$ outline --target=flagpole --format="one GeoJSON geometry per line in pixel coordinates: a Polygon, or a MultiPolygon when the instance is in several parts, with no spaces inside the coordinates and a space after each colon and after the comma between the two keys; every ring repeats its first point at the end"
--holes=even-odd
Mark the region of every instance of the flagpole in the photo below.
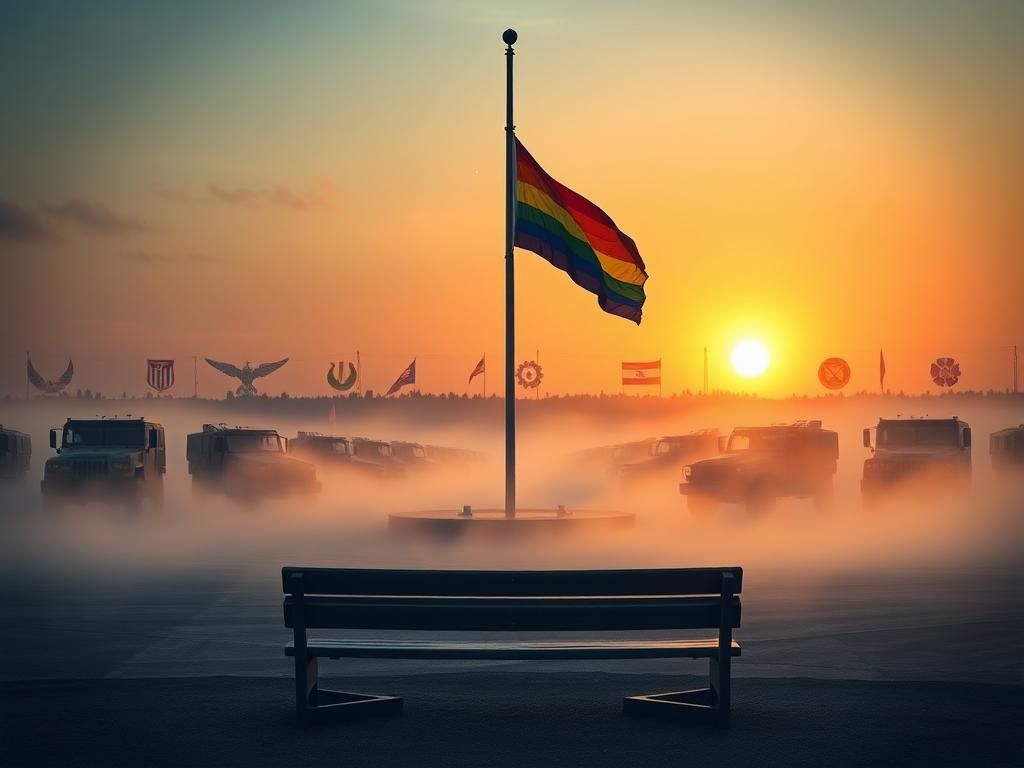
{"type": "Polygon", "coordinates": [[[486,359],[486,353],[483,357],[484,362],[483,379],[483,399],[486,400],[487,396],[487,382],[486,359]]]}
{"type": "Polygon", "coordinates": [[[505,369],[505,518],[514,518],[516,511],[516,433],[514,363],[515,352],[514,335],[514,252],[515,208],[515,144],[513,114],[513,45],[517,40],[517,32],[508,28],[501,36],[506,45],[506,227],[505,278],[506,286],[505,369]]]}

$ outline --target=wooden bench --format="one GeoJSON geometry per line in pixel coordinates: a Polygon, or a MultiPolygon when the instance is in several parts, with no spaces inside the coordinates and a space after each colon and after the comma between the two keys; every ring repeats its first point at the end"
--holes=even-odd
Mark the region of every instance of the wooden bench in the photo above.
{"type": "Polygon", "coordinates": [[[742,572],[740,567],[681,569],[555,571],[454,571],[335,569],[283,567],[284,623],[295,632],[285,651],[295,659],[296,713],[300,725],[330,717],[345,718],[401,712],[402,698],[327,690],[319,685],[320,658],[494,659],[540,660],[547,659],[705,658],[711,663],[708,688],[626,697],[622,709],[629,714],[698,717],[727,727],[730,713],[730,660],[741,651],[731,634],[740,625],[742,572]],[[444,631],[468,633],[488,631],[533,632],[583,632],[715,629],[718,636],[708,639],[585,639],[573,642],[543,640],[397,639],[310,638],[307,629],[331,629],[444,631]]]}

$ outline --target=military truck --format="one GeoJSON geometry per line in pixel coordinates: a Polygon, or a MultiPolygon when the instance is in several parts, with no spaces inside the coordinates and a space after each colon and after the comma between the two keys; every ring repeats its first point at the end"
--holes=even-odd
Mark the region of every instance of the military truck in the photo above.
{"type": "Polygon", "coordinates": [[[29,435],[0,425],[0,479],[23,478],[27,473],[30,465],[31,451],[31,439],[29,435]]]}
{"type": "Polygon", "coordinates": [[[287,455],[287,440],[279,435],[276,430],[218,424],[203,424],[202,431],[187,435],[186,457],[194,495],[199,498],[214,492],[239,497],[264,497],[300,492],[314,492],[320,489],[314,465],[309,462],[287,455]]]}
{"type": "Polygon", "coordinates": [[[396,461],[395,454],[392,444],[386,441],[374,440],[366,438],[357,437],[352,440],[356,456],[364,461],[377,464],[387,477],[400,477],[405,475],[406,466],[396,461]]]}
{"type": "Polygon", "coordinates": [[[876,427],[876,441],[873,447],[870,428],[863,429],[863,445],[874,453],[864,461],[861,488],[863,501],[871,504],[887,491],[899,485],[919,479],[928,479],[920,485],[922,491],[942,492],[950,490],[965,490],[970,483],[971,471],[971,427],[956,417],[942,419],[924,418],[880,419],[876,427]]]}
{"type": "Polygon", "coordinates": [[[572,453],[568,458],[570,465],[576,468],[589,468],[600,470],[609,471],[628,463],[643,461],[648,457],[657,440],[656,438],[645,438],[645,439],[616,444],[593,447],[572,453]]]}
{"type": "Polygon", "coordinates": [[[403,441],[391,441],[391,447],[394,460],[409,470],[415,471],[434,470],[438,469],[439,465],[435,459],[428,457],[426,449],[422,444],[403,441]]]}
{"type": "Polygon", "coordinates": [[[618,469],[620,480],[625,487],[649,479],[679,471],[684,462],[712,456],[718,452],[718,429],[698,431],[683,435],[665,436],[657,439],[648,445],[648,454],[641,460],[621,464],[618,469]]]}
{"type": "Polygon", "coordinates": [[[50,507],[73,501],[85,501],[92,498],[117,499],[132,507],[147,499],[159,506],[163,500],[163,477],[166,471],[165,429],[158,423],[141,418],[115,418],[68,419],[62,429],[50,430],[50,445],[58,454],[46,461],[41,487],[45,505],[50,507]]]}
{"type": "Polygon", "coordinates": [[[321,466],[355,472],[365,477],[381,479],[387,475],[386,469],[380,462],[370,461],[356,454],[356,448],[352,438],[300,431],[295,439],[288,441],[288,450],[290,454],[304,458],[321,466]]]}
{"type": "Polygon", "coordinates": [[[1024,474],[1024,424],[994,432],[990,437],[990,454],[993,470],[999,474],[1024,474]]]}
{"type": "Polygon", "coordinates": [[[831,501],[838,456],[838,433],[823,428],[820,421],[815,420],[783,425],[735,428],[729,436],[717,438],[721,455],[684,466],[680,492],[688,497],[688,506],[692,514],[705,516],[715,511],[721,502],[744,504],[750,512],[758,513],[772,508],[779,497],[812,498],[820,509],[831,501]]]}

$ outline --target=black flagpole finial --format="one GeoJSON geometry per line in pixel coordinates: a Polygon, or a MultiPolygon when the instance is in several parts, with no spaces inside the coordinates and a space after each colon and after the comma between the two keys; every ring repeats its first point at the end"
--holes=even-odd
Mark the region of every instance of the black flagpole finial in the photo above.
{"type": "Polygon", "coordinates": [[[509,46],[514,45],[517,41],[518,37],[517,32],[513,29],[509,28],[504,31],[502,35],[503,41],[509,46]]]}

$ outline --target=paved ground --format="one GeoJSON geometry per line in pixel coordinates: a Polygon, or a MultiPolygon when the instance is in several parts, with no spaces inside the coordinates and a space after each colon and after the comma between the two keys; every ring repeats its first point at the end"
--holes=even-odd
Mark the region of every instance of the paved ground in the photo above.
{"type": "Polygon", "coordinates": [[[1024,764],[1024,746],[1018,728],[1024,713],[1024,689],[1014,686],[786,679],[740,679],[735,685],[734,727],[728,732],[702,726],[624,717],[620,711],[622,694],[666,690],[697,681],[663,676],[586,673],[547,674],[525,671],[480,671],[471,675],[420,675],[358,680],[358,690],[403,694],[407,712],[391,718],[297,729],[292,720],[290,679],[220,677],[148,680],[53,681],[4,684],[2,712],[6,735],[0,746],[0,763],[11,768],[34,766],[303,766],[333,764],[355,766],[576,766],[713,765],[746,766],[1019,766],[1024,764]]]}

